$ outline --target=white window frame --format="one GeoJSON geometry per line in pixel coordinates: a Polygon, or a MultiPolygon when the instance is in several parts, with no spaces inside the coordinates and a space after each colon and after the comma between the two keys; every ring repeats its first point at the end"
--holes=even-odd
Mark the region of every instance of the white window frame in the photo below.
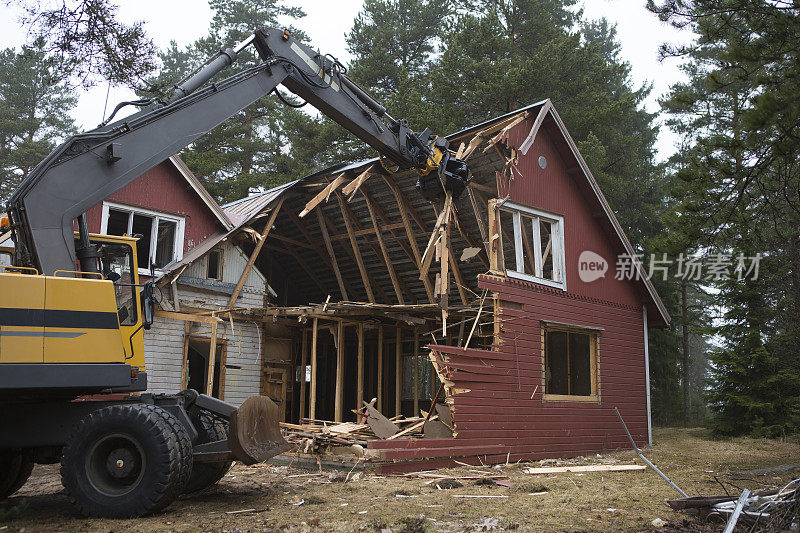
{"type": "MultiPolygon", "coordinates": [[[[176,223],[176,233],[172,259],[168,264],[172,262],[181,260],[183,256],[185,225],[185,218],[139,207],[134,207],[107,201],[102,205],[101,230],[101,234],[106,234],[110,209],[129,213],[128,220],[127,235],[131,235],[132,229],[133,214],[148,216],[153,218],[154,222],[151,227],[150,246],[148,261],[154,261],[157,242],[157,235],[159,220],[163,220],[176,223]]],[[[138,268],[139,275],[149,275],[149,269],[138,268]]],[[[157,272],[162,272],[162,269],[156,269],[157,272]]]]}
{"type": "MultiPolygon", "coordinates": [[[[513,228],[516,271],[506,266],[506,274],[510,277],[529,281],[561,289],[566,291],[564,227],[564,216],[543,211],[523,205],[510,202],[506,202],[499,208],[513,215],[513,228]],[[553,262],[554,280],[543,278],[543,272],[541,242],[541,228],[538,220],[543,220],[551,224],[553,245],[551,251],[553,262]],[[535,274],[531,275],[524,272],[524,245],[522,241],[522,213],[537,221],[531,226],[533,241],[535,274]]],[[[510,258],[505,258],[507,263],[510,258]]]]}

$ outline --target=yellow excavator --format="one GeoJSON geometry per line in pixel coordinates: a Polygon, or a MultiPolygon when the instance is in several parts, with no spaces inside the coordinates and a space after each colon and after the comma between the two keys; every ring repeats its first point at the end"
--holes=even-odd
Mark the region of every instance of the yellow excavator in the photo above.
{"type": "Polygon", "coordinates": [[[61,479],[70,500],[84,516],[134,517],[162,510],[181,493],[199,490],[221,479],[235,458],[247,464],[263,461],[288,449],[279,429],[279,410],[267,397],[250,397],[238,408],[190,389],[173,394],[148,394],[142,333],[152,325],[155,302],[152,279],[142,284],[137,269],[136,238],[88,234],[86,211],[255,101],[275,91],[281,85],[315,107],[377,150],[386,168],[417,171],[419,192],[430,200],[462,192],[470,177],[466,164],[454,156],[446,141],[428,130],[413,132],[407,120],[391,118],[386,109],[346,76],[344,66],[294,38],[287,30],[260,28],[236,47],[222,50],[175,87],[169,101],[147,100],[120,103],[106,122],[94,130],[71,137],[53,151],[26,178],[5,207],[10,217],[0,222],[0,235],[10,232],[14,245],[10,265],[0,266],[0,407],[0,499],[11,495],[26,482],[35,463],[61,463],[61,479]],[[208,83],[249,46],[254,46],[261,60],[225,80],[208,83]],[[141,108],[127,117],[112,121],[117,112],[128,104],[141,108]]]}

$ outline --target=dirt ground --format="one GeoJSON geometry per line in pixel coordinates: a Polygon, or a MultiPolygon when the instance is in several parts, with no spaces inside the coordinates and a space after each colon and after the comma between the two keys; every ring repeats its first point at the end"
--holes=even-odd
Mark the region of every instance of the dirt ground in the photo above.
{"type": "MultiPolygon", "coordinates": [[[[513,486],[508,487],[463,480],[458,488],[438,488],[427,479],[380,476],[362,473],[352,481],[336,481],[344,475],[333,476],[266,464],[251,466],[236,465],[219,484],[197,494],[184,496],[158,515],[132,520],[86,519],[74,513],[60,485],[57,465],[37,466],[31,479],[15,497],[0,503],[0,515],[15,506],[20,516],[0,523],[0,532],[25,531],[358,531],[425,532],[454,531],[720,531],[721,523],[704,521],[669,509],[663,501],[677,497],[677,493],[653,471],[602,472],[537,475],[525,474],[522,469],[540,464],[521,463],[494,467],[460,468],[443,471],[453,476],[480,475],[477,471],[508,476],[513,486]],[[651,522],[657,518],[667,523],[656,529],[651,522]],[[493,498],[463,498],[467,495],[485,495],[493,498]]],[[[796,441],[748,439],[713,440],[704,429],[656,429],[654,446],[643,451],[647,456],[691,496],[725,493],[713,477],[739,487],[755,489],[780,485],[800,475],[800,444],[796,441]],[[763,473],[751,473],[747,471],[785,465],[796,465],[763,473]]],[[[590,462],[605,461],[640,462],[631,450],[585,459],[590,462]]]]}

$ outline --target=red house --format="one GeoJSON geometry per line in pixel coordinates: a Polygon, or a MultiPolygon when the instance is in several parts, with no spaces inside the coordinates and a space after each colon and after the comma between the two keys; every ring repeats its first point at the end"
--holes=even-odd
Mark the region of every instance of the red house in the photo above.
{"type": "Polygon", "coordinates": [[[670,318],[611,209],[549,99],[448,137],[472,171],[472,181],[462,195],[429,204],[416,189],[414,173],[388,173],[377,160],[335,166],[287,185],[225,206],[257,239],[241,243],[278,293],[279,305],[267,305],[256,312],[271,329],[264,329],[262,391],[283,404],[287,421],[307,419],[345,420],[371,398],[385,416],[418,416],[439,402],[437,426],[425,424],[425,438],[371,440],[368,454],[381,470],[406,470],[452,465],[454,460],[489,463],[509,460],[581,455],[627,446],[627,438],[613,410],[617,406],[639,445],[650,441],[647,327],[668,325],[670,318]]]}

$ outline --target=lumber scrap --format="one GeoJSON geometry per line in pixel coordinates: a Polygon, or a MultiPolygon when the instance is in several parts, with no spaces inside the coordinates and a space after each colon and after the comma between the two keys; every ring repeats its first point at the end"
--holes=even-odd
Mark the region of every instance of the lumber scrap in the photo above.
{"type": "Polygon", "coordinates": [[[388,438],[398,433],[400,430],[398,426],[387,418],[370,404],[366,404],[367,423],[376,436],[380,438],[388,438]]]}
{"type": "Polygon", "coordinates": [[[575,473],[596,472],[638,471],[645,470],[648,468],[644,465],[628,464],[600,464],[596,465],[581,465],[553,467],[537,467],[524,469],[522,473],[531,474],[575,473]]]}
{"type": "Polygon", "coordinates": [[[304,209],[300,212],[299,217],[303,218],[324,200],[327,200],[332,192],[336,191],[339,186],[346,180],[345,173],[342,173],[332,181],[324,188],[311,200],[305,205],[304,209]]]}

